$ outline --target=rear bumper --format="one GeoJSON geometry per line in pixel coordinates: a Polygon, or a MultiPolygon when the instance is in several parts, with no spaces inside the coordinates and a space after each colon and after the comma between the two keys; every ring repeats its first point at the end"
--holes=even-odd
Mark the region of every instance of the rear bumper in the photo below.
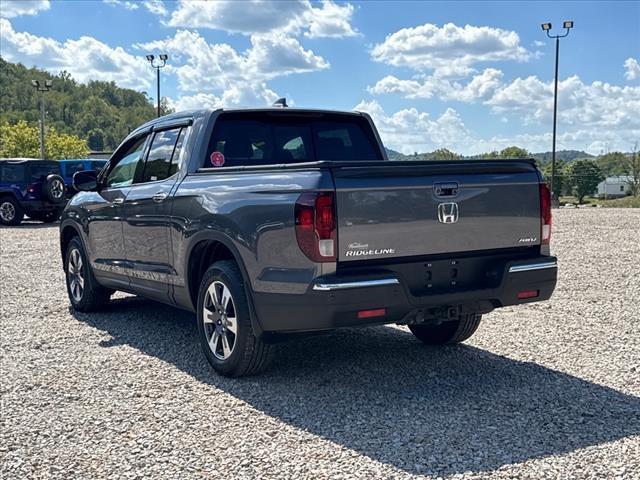
{"type": "Polygon", "coordinates": [[[454,318],[458,315],[470,313],[485,313],[500,307],[540,301],[549,299],[555,288],[557,276],[557,258],[545,256],[506,263],[499,285],[492,288],[483,288],[482,284],[475,289],[417,296],[413,295],[400,275],[381,272],[372,275],[332,276],[317,278],[305,295],[253,293],[255,311],[263,331],[284,332],[309,331],[364,325],[419,322],[431,318],[454,318]],[[384,315],[359,319],[358,312],[365,310],[377,310],[384,309],[384,315]],[[530,298],[518,298],[520,292],[529,292],[530,298]]]}

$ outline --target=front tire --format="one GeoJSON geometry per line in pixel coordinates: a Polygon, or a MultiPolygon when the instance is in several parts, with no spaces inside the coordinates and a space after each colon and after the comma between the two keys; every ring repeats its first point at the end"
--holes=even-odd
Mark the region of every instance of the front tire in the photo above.
{"type": "Polygon", "coordinates": [[[105,307],[108,303],[113,292],[102,287],[97,283],[93,274],[82,243],[78,237],[74,237],[69,244],[65,256],[65,269],[67,290],[70,302],[74,310],[82,312],[90,312],[99,310],[105,307]]]}
{"type": "Polygon", "coordinates": [[[13,198],[8,197],[0,199],[0,224],[10,226],[14,226],[19,225],[22,221],[24,217],[24,213],[19,203],[13,198]]]}
{"type": "Polygon", "coordinates": [[[205,273],[201,282],[197,301],[198,333],[205,357],[217,373],[229,377],[237,377],[259,373],[267,367],[272,357],[272,346],[263,342],[255,336],[251,323],[249,306],[242,276],[237,264],[232,261],[227,260],[214,263],[205,273]]]}
{"type": "Polygon", "coordinates": [[[429,324],[409,325],[410,331],[422,342],[429,345],[439,345],[460,343],[471,337],[479,327],[482,315],[478,314],[462,315],[458,320],[446,321],[439,324],[429,324]]]}

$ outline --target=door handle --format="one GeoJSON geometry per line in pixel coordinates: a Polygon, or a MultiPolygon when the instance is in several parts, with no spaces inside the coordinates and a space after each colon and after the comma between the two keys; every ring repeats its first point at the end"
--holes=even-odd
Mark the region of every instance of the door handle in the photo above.
{"type": "Polygon", "coordinates": [[[114,199],[113,199],[112,203],[116,205],[122,205],[124,202],[124,197],[119,197],[114,199]]]}
{"type": "Polygon", "coordinates": [[[154,194],[152,198],[154,202],[160,203],[160,202],[164,201],[167,197],[167,193],[163,192],[156,192],[158,193],[154,194]]]}

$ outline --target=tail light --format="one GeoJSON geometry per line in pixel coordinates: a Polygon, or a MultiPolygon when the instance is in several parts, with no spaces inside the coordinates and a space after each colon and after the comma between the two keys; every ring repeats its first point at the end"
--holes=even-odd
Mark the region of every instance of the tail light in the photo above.
{"type": "Polygon", "coordinates": [[[540,192],[541,238],[541,244],[546,245],[550,244],[552,222],[551,203],[551,193],[549,187],[545,182],[540,185],[540,192]]]}
{"type": "Polygon", "coordinates": [[[295,226],[297,241],[302,252],[311,260],[315,262],[332,262],[336,260],[336,222],[334,192],[319,192],[315,193],[302,193],[295,204],[295,226]]]}
{"type": "Polygon", "coordinates": [[[36,190],[35,186],[31,184],[29,184],[26,189],[27,193],[32,194],[34,194],[36,190]]]}

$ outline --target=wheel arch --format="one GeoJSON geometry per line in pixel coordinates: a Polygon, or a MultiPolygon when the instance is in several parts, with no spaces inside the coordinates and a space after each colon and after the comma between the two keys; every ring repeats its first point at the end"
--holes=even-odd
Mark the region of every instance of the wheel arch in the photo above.
{"type": "Polygon", "coordinates": [[[71,223],[61,224],[60,233],[60,247],[62,260],[64,266],[65,255],[69,244],[73,238],[77,236],[83,243],[82,237],[80,231],[74,224],[71,223]]]}
{"type": "Polygon", "coordinates": [[[227,236],[219,232],[207,231],[194,236],[186,255],[185,287],[194,310],[197,311],[197,301],[200,283],[207,269],[214,263],[221,260],[233,260],[239,267],[245,286],[249,307],[252,327],[257,338],[264,334],[255,313],[251,284],[246,267],[238,250],[231,239],[227,236]]]}

